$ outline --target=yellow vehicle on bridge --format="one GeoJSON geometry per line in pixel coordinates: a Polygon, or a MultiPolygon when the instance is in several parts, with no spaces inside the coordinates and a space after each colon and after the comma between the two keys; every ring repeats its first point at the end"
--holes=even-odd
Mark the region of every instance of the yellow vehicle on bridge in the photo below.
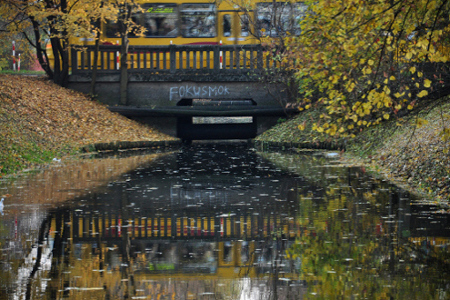
{"type": "MultiPolygon", "coordinates": [[[[132,15],[132,21],[143,29],[141,35],[131,32],[128,37],[131,55],[128,59],[128,68],[147,69],[160,68],[159,65],[163,65],[167,51],[153,51],[155,53],[137,54],[142,51],[136,49],[141,46],[196,45],[210,46],[219,45],[227,46],[232,45],[259,45],[262,37],[275,37],[287,34],[295,35],[300,33],[300,26],[299,22],[306,10],[306,6],[303,2],[293,1],[275,2],[271,0],[253,0],[249,1],[239,0],[176,0],[164,2],[156,0],[139,1],[140,7],[132,15]]],[[[101,24],[100,45],[107,45],[112,46],[121,44],[119,36],[119,23],[111,21],[101,24]]],[[[177,67],[178,69],[182,60],[185,67],[198,68],[205,68],[213,65],[213,56],[205,57],[197,53],[192,55],[191,59],[177,57],[177,67]]],[[[117,51],[113,50],[106,54],[106,61],[101,69],[118,69],[117,51]]],[[[84,61],[82,69],[92,67],[92,51],[83,52],[78,52],[77,56],[78,66],[83,59],[84,61]]],[[[92,46],[96,43],[94,38],[80,38],[71,38],[71,46],[92,46]]],[[[236,57],[226,57],[225,52],[222,59],[230,64],[236,57]]],[[[249,65],[252,59],[247,52],[245,64],[249,65]]],[[[240,61],[245,58],[241,54],[240,61]]]]}
{"type": "MultiPolygon", "coordinates": [[[[172,43],[179,45],[206,44],[219,44],[221,40],[223,45],[244,44],[254,44],[259,42],[259,37],[266,35],[275,36],[288,32],[292,34],[298,34],[300,30],[299,22],[307,8],[303,2],[291,1],[275,2],[271,0],[253,0],[249,1],[239,0],[176,0],[164,2],[157,0],[138,1],[142,9],[132,14],[132,21],[144,29],[143,35],[129,35],[130,45],[168,45],[172,43]]],[[[102,31],[101,40],[103,44],[117,44],[118,32],[118,24],[113,22],[102,24],[102,31]]],[[[93,44],[92,40],[80,39],[77,43],[86,44],[93,44]]]]}

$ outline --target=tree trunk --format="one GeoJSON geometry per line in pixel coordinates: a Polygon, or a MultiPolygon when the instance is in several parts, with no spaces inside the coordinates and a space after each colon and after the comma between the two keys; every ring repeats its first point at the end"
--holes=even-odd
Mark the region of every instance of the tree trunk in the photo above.
{"type": "Polygon", "coordinates": [[[127,105],[127,96],[128,74],[127,62],[128,46],[128,40],[127,35],[122,36],[121,54],[120,61],[120,104],[123,105],[127,105]]]}
{"type": "MultiPolygon", "coordinates": [[[[53,74],[53,81],[57,84],[61,86],[67,86],[69,77],[69,64],[68,35],[66,31],[58,28],[58,18],[53,15],[48,17],[49,24],[50,40],[54,59],[53,74]]],[[[67,0],[60,0],[60,9],[63,14],[68,14],[68,5],[67,0]]],[[[44,1],[46,8],[51,9],[53,8],[53,1],[46,0],[44,1]]]]}
{"type": "Polygon", "coordinates": [[[32,17],[30,17],[31,23],[32,23],[35,41],[36,54],[40,65],[50,79],[53,79],[54,74],[49,64],[48,58],[45,51],[45,44],[43,49],[41,46],[41,42],[40,44],[41,37],[39,23],[32,17]]]}
{"type": "Polygon", "coordinates": [[[127,96],[128,74],[127,60],[128,48],[129,43],[128,40],[129,21],[131,18],[131,7],[125,3],[122,10],[121,19],[119,23],[120,33],[121,39],[121,43],[120,74],[120,105],[127,105],[127,96]]]}
{"type": "MultiPolygon", "coordinates": [[[[63,36],[60,40],[60,42],[62,46],[61,53],[62,67],[60,76],[59,80],[59,84],[64,87],[68,87],[69,77],[69,35],[65,28],[62,31],[63,35],[61,36],[63,36]]],[[[61,11],[66,15],[69,13],[68,1],[66,0],[60,0],[61,11]]]]}
{"type": "Polygon", "coordinates": [[[100,40],[100,31],[98,31],[97,34],[95,44],[94,54],[93,61],[92,77],[90,91],[91,96],[93,96],[97,93],[95,93],[95,88],[97,76],[99,50],[100,40]]]}
{"type": "Polygon", "coordinates": [[[69,64],[68,45],[66,41],[62,39],[58,38],[51,38],[51,42],[54,59],[54,63],[53,74],[54,72],[53,81],[59,85],[65,87],[68,85],[69,75],[69,64]]]}
{"type": "MultiPolygon", "coordinates": [[[[69,82],[69,64],[70,66],[69,59],[69,43],[68,38],[65,38],[62,41],[63,45],[62,54],[62,68],[61,72],[60,85],[64,87],[67,87],[69,82]]],[[[67,33],[64,35],[67,37],[67,33]]]]}
{"type": "Polygon", "coordinates": [[[61,59],[60,61],[61,46],[59,43],[59,39],[54,37],[50,39],[52,50],[54,60],[53,63],[53,72],[54,76],[53,77],[53,81],[58,84],[58,78],[60,77],[61,69],[61,59]]]}

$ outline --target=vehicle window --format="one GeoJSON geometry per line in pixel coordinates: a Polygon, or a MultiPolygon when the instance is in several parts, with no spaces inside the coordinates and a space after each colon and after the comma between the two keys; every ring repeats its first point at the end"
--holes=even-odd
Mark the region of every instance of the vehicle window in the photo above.
{"type": "Polygon", "coordinates": [[[216,37],[216,17],[215,4],[183,4],[180,8],[181,30],[182,36],[187,37],[216,37]]]}
{"type": "Polygon", "coordinates": [[[294,4],[293,5],[293,15],[292,34],[296,35],[300,35],[301,31],[300,22],[304,17],[306,13],[307,9],[307,5],[303,3],[296,3],[294,4]]]}
{"type": "Polygon", "coordinates": [[[246,37],[249,36],[250,28],[249,29],[250,24],[249,17],[246,13],[245,15],[240,15],[240,26],[241,30],[240,34],[242,37],[246,37]]]}
{"type": "Polygon", "coordinates": [[[232,16],[230,14],[226,14],[224,15],[223,16],[223,36],[228,37],[233,35],[232,32],[232,24],[233,24],[232,20],[232,16]]]}
{"type": "Polygon", "coordinates": [[[260,36],[274,36],[285,35],[288,31],[292,34],[300,34],[300,27],[299,23],[306,11],[306,5],[302,3],[297,3],[293,4],[285,2],[277,2],[275,3],[257,3],[257,18],[256,22],[257,32],[260,36]]]}
{"type": "Polygon", "coordinates": [[[178,12],[177,5],[172,3],[168,4],[142,4],[143,12],[134,14],[132,18],[138,24],[142,26],[147,30],[143,34],[148,37],[175,37],[179,35],[177,22],[178,16],[178,12]]]}
{"type": "Polygon", "coordinates": [[[117,22],[107,21],[105,28],[106,37],[111,38],[118,38],[119,36],[119,25],[117,22]]]}

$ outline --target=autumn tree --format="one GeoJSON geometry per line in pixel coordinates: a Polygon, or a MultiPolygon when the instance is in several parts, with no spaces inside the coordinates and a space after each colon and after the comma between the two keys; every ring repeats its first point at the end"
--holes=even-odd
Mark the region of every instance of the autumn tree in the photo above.
{"type": "MultiPolygon", "coordinates": [[[[263,60],[265,68],[262,72],[258,70],[259,81],[265,83],[283,83],[289,99],[283,98],[278,99],[281,105],[287,107],[293,104],[290,100],[297,96],[297,88],[292,76],[292,67],[291,58],[287,59],[286,52],[286,44],[288,36],[295,36],[299,34],[301,30],[299,21],[303,18],[308,5],[301,1],[295,0],[275,1],[277,0],[263,1],[235,0],[221,0],[230,4],[239,11],[243,12],[236,15],[239,19],[241,30],[241,35],[246,36],[247,42],[261,45],[263,49],[263,60]]],[[[255,57],[253,62],[257,65],[259,58],[255,57]]]]}
{"type": "Polygon", "coordinates": [[[128,46],[129,46],[128,35],[132,32],[136,35],[140,36],[145,29],[141,26],[136,24],[132,18],[132,14],[142,11],[139,5],[135,0],[105,0],[97,2],[99,13],[91,17],[97,26],[94,28],[95,36],[95,48],[93,60],[93,69],[91,87],[91,94],[95,95],[95,87],[97,74],[98,58],[101,33],[102,33],[102,23],[111,22],[117,22],[119,30],[116,35],[121,41],[121,55],[120,64],[121,74],[120,78],[121,102],[125,104],[126,102],[126,93],[128,78],[127,66],[128,46]],[[112,5],[114,9],[109,8],[112,5]],[[106,5],[106,11],[104,8],[106,5]]]}
{"type": "MultiPolygon", "coordinates": [[[[314,123],[313,129],[334,136],[351,136],[367,127],[375,125],[393,117],[400,117],[414,110],[439,104],[441,98],[449,94],[448,62],[450,54],[450,2],[446,0],[400,0],[378,1],[350,0],[323,0],[315,1],[307,0],[308,10],[301,23],[301,34],[297,36],[287,36],[284,41],[287,46],[282,58],[294,72],[299,84],[301,110],[312,108],[323,111],[320,120],[314,123]]],[[[449,128],[444,128],[442,134],[444,138],[449,138],[449,128]]]]}
{"type": "Polygon", "coordinates": [[[120,72],[120,102],[123,106],[127,104],[127,95],[128,73],[128,52],[129,44],[128,35],[132,32],[137,36],[141,35],[144,30],[142,26],[137,25],[132,19],[132,14],[142,11],[140,7],[134,0],[115,0],[115,4],[119,9],[118,20],[117,18],[119,30],[117,34],[121,41],[120,72]]]}
{"type": "Polygon", "coordinates": [[[77,39],[95,38],[95,32],[100,30],[94,21],[117,18],[117,6],[112,1],[96,1],[80,0],[76,1],[68,0],[44,0],[40,1],[22,0],[5,0],[0,3],[0,17],[5,24],[4,29],[1,33],[2,37],[8,34],[22,34],[24,39],[28,41],[36,50],[36,54],[40,64],[49,77],[56,83],[63,86],[67,84],[69,72],[69,51],[72,40],[77,39]],[[51,51],[49,54],[47,48],[51,51]]]}

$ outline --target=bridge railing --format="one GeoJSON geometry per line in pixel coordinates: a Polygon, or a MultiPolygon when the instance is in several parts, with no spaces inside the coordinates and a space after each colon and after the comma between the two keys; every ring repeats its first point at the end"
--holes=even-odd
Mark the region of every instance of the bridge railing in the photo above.
{"type": "MultiPolygon", "coordinates": [[[[274,68],[280,68],[280,62],[272,59],[269,52],[260,45],[169,45],[167,46],[130,46],[127,61],[127,68],[130,73],[137,73],[156,74],[160,76],[190,75],[217,76],[229,76],[259,74],[265,69],[274,68]]],[[[94,46],[88,46],[80,48],[73,48],[71,52],[71,62],[72,74],[91,72],[93,68],[94,46]]],[[[114,73],[119,70],[118,57],[120,50],[120,46],[100,46],[97,68],[98,72],[114,73]]]]}

